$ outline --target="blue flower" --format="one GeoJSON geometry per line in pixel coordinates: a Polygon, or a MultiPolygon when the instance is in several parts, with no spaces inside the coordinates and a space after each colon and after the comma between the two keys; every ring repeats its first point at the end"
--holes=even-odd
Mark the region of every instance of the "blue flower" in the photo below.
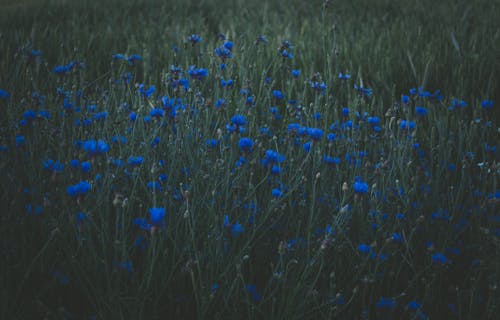
{"type": "Polygon", "coordinates": [[[347,80],[351,78],[351,75],[347,74],[339,73],[338,76],[339,79],[343,80],[347,80]]]}
{"type": "Polygon", "coordinates": [[[404,104],[408,104],[410,100],[409,96],[405,95],[402,95],[401,102],[404,104]]]}
{"type": "Polygon", "coordinates": [[[232,51],[234,45],[232,41],[226,40],[223,45],[223,47],[230,51],[232,51]]]}
{"type": "Polygon", "coordinates": [[[197,43],[201,42],[202,38],[198,35],[197,34],[193,34],[189,36],[188,41],[190,41],[194,46],[197,43]]]}
{"type": "Polygon", "coordinates": [[[0,89],[0,99],[8,99],[10,96],[10,94],[6,91],[2,89],[0,89]]]}
{"type": "Polygon", "coordinates": [[[436,253],[432,255],[432,263],[434,264],[441,265],[445,265],[449,263],[450,263],[450,261],[444,254],[440,253],[436,253]]]}
{"type": "Polygon", "coordinates": [[[247,122],[247,121],[244,115],[235,115],[231,117],[231,123],[237,126],[245,126],[247,122]]]}
{"type": "Polygon", "coordinates": [[[151,85],[147,90],[144,84],[140,84],[139,88],[138,90],[141,96],[148,98],[156,91],[156,87],[153,85],[151,85]]]}
{"type": "Polygon", "coordinates": [[[85,181],[82,181],[78,183],[77,184],[68,186],[67,189],[67,193],[71,196],[75,197],[78,196],[85,195],[89,192],[91,188],[91,184],[89,182],[85,181]]]}
{"type": "Polygon", "coordinates": [[[341,160],[341,159],[337,157],[334,157],[326,155],[323,158],[323,162],[327,164],[336,164],[334,165],[340,164],[341,160]]]}
{"type": "Polygon", "coordinates": [[[327,87],[325,83],[324,82],[312,81],[310,83],[311,88],[315,89],[317,92],[324,93],[326,91],[327,87]]]}
{"type": "Polygon", "coordinates": [[[275,99],[280,100],[285,98],[285,95],[279,90],[273,90],[273,92],[272,92],[275,99]]]}
{"type": "Polygon", "coordinates": [[[367,97],[368,98],[372,96],[373,94],[373,90],[369,88],[367,88],[361,87],[355,84],[354,83],[354,88],[358,93],[361,96],[367,97]]]}
{"type": "Polygon", "coordinates": [[[254,143],[252,139],[247,137],[244,137],[240,139],[238,144],[240,149],[241,150],[248,153],[251,152],[253,147],[254,143]]]}
{"type": "Polygon", "coordinates": [[[82,148],[85,152],[86,151],[89,156],[93,156],[100,155],[106,153],[109,149],[109,145],[104,141],[99,139],[98,141],[94,140],[88,140],[84,142],[83,141],[82,148]]]}
{"type": "Polygon", "coordinates": [[[376,308],[383,309],[393,309],[396,307],[396,303],[394,299],[393,298],[389,298],[381,297],[379,301],[376,304],[376,308]]]}
{"type": "Polygon", "coordinates": [[[209,74],[207,69],[201,68],[196,68],[193,64],[188,71],[188,74],[194,79],[198,80],[202,80],[204,78],[209,74]]]}
{"type": "Polygon", "coordinates": [[[275,198],[281,198],[283,195],[283,193],[280,188],[273,188],[272,191],[272,196],[275,198]]]}
{"type": "Polygon", "coordinates": [[[359,246],[358,244],[358,250],[360,253],[367,254],[371,252],[371,247],[368,245],[364,244],[360,244],[359,246]]]}
{"type": "Polygon", "coordinates": [[[429,111],[426,108],[419,106],[418,105],[415,109],[416,114],[420,116],[427,116],[429,111]]]}
{"type": "Polygon", "coordinates": [[[141,156],[130,156],[127,161],[130,166],[138,166],[142,164],[144,158],[141,156]]]}
{"type": "Polygon", "coordinates": [[[222,46],[215,49],[215,53],[223,62],[225,59],[229,59],[233,57],[232,51],[223,46],[222,46]]]}
{"type": "Polygon", "coordinates": [[[151,208],[149,209],[150,219],[152,224],[158,226],[163,224],[166,215],[166,211],[165,208],[151,208]]]}
{"type": "Polygon", "coordinates": [[[247,291],[250,295],[252,299],[254,302],[258,302],[262,300],[262,297],[260,293],[258,293],[257,288],[255,285],[251,284],[247,284],[245,287],[247,291]]]}
{"type": "Polygon", "coordinates": [[[85,173],[89,172],[92,168],[91,162],[90,161],[86,161],[81,163],[81,169],[83,173],[85,173]]]}
{"type": "Polygon", "coordinates": [[[354,189],[355,193],[360,194],[365,194],[367,193],[369,188],[367,183],[363,181],[358,177],[355,178],[354,189]]]}
{"type": "Polygon", "coordinates": [[[324,133],[325,132],[321,129],[317,128],[308,128],[307,131],[308,134],[313,141],[319,141],[322,137],[324,133]]]}
{"type": "Polygon", "coordinates": [[[26,143],[26,139],[25,139],[24,135],[16,135],[15,139],[15,143],[17,147],[19,147],[25,144],[26,143]]]}
{"type": "Polygon", "coordinates": [[[239,222],[236,222],[236,223],[232,225],[231,230],[231,236],[234,238],[238,237],[241,233],[243,233],[245,229],[244,228],[239,222]]]}
{"type": "MultiPolygon", "coordinates": [[[[483,110],[490,110],[492,109],[494,104],[492,100],[484,100],[481,102],[481,106],[483,110]]],[[[1,96],[1,89],[0,91],[0,98],[1,96]]]]}
{"type": "Polygon", "coordinates": [[[298,78],[300,76],[301,72],[301,70],[295,69],[291,71],[291,73],[294,78],[298,78]]]}

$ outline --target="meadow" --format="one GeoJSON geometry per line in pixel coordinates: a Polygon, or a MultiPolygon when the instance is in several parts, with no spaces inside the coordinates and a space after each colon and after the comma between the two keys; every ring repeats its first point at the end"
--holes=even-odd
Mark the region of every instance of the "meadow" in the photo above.
{"type": "Polygon", "coordinates": [[[245,1],[175,0],[102,1],[29,0],[0,2],[0,319],[495,319],[500,311],[500,111],[500,1],[462,0],[245,1]]]}

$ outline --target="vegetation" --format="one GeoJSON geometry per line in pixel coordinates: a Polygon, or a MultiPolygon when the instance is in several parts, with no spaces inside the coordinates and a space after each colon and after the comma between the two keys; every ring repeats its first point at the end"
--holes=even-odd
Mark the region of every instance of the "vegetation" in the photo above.
{"type": "Polygon", "coordinates": [[[2,176],[0,187],[0,318],[11,319],[241,319],[491,319],[499,312],[500,232],[499,96],[500,92],[500,3],[496,1],[430,1],[426,0],[282,1],[47,1],[0,1],[0,168],[2,176]]]}

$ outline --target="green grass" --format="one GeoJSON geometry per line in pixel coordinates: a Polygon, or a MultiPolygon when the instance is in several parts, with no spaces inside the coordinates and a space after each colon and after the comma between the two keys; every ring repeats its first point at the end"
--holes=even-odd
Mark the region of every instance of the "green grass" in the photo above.
{"type": "Polygon", "coordinates": [[[491,319],[499,310],[498,282],[500,241],[499,132],[500,54],[499,1],[366,1],[336,1],[326,6],[320,1],[133,1],[50,1],[17,3],[0,1],[0,88],[11,96],[0,100],[1,239],[0,280],[0,319],[161,319],[165,318],[322,319],[424,319],[428,318],[491,319]],[[222,71],[215,49],[223,44],[219,34],[234,42],[233,56],[222,71]],[[141,229],[136,218],[145,218],[151,224],[150,208],[165,208],[166,216],[161,223],[141,229]],[[101,155],[90,155],[80,143],[91,139],[104,141],[111,147],[101,155]],[[72,197],[66,188],[84,180],[92,185],[87,195],[72,197]],[[429,99],[408,94],[408,89],[422,87],[431,94],[440,89],[443,99],[429,99]],[[140,54],[143,59],[133,65],[111,58],[114,53],[140,54]],[[244,133],[227,129],[234,115],[244,115],[246,120],[244,133]],[[189,79],[189,90],[171,86],[177,76],[170,65],[181,67],[180,78],[189,79]],[[286,39],[293,43],[293,59],[282,58],[278,50],[286,39]],[[208,75],[200,81],[187,75],[191,65],[207,69],[208,75]],[[62,76],[53,70],[72,61],[83,63],[62,76]],[[242,136],[254,139],[252,151],[245,151],[239,146],[242,136]],[[149,98],[138,93],[139,84],[157,87],[149,98]],[[365,98],[353,89],[354,85],[373,89],[373,95],[365,98]],[[284,155],[284,162],[264,158],[268,149],[284,155]],[[144,121],[154,107],[165,111],[165,116],[144,121]],[[367,193],[355,193],[356,179],[367,183],[367,193]],[[322,94],[311,87],[313,80],[328,86],[322,94]],[[88,171],[72,167],[71,160],[91,165],[88,171]],[[131,155],[144,157],[138,166],[126,163],[131,155]],[[192,45],[187,39],[192,34],[199,34],[203,41],[192,45]],[[234,79],[231,90],[220,86],[221,79],[234,79]],[[59,172],[46,162],[50,159],[65,165],[59,172]],[[339,157],[340,164],[326,164],[324,156],[339,157]],[[292,123],[300,124],[304,134],[287,130],[292,123]],[[494,102],[492,111],[480,107],[486,98],[494,102]],[[241,89],[249,90],[255,104],[249,105],[241,89]],[[468,103],[466,107],[451,108],[454,99],[468,103]],[[428,108],[427,116],[418,116],[416,106],[428,108]],[[275,99],[272,90],[281,90],[287,98],[275,99]],[[400,128],[405,121],[414,121],[415,129],[400,128]],[[258,35],[265,35],[270,42],[256,44],[258,35]],[[351,74],[349,81],[338,79],[339,72],[351,74]],[[172,106],[163,105],[163,96],[174,99],[172,106]],[[31,50],[42,50],[41,58],[32,57],[31,50]],[[217,139],[217,146],[208,147],[205,140],[217,139]],[[295,80],[290,73],[295,68],[302,72],[295,80]],[[216,107],[217,100],[224,98],[226,106],[216,107]],[[402,95],[411,95],[409,103],[402,103],[402,95]],[[322,129],[319,139],[310,128],[322,129]],[[129,119],[131,112],[138,114],[135,123],[129,119]],[[130,84],[122,77],[130,71],[130,84]],[[280,174],[273,173],[273,165],[279,166],[280,174]],[[309,153],[303,145],[312,141],[309,153]],[[269,111],[272,105],[281,118],[269,111]],[[34,93],[45,97],[42,104],[34,93]],[[439,263],[440,253],[448,261],[439,263]],[[153,191],[147,183],[157,182],[153,191]],[[411,300],[421,305],[412,309],[411,300]],[[108,112],[100,121],[99,112],[108,112]],[[33,120],[27,110],[36,112],[33,120]]]}

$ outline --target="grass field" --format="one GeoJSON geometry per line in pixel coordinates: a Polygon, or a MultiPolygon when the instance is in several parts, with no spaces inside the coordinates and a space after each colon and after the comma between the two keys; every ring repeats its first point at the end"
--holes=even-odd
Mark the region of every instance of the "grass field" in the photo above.
{"type": "Polygon", "coordinates": [[[0,241],[0,319],[494,319],[500,310],[500,127],[500,39],[500,1],[359,0],[347,1],[93,1],[0,1],[0,241]]]}

